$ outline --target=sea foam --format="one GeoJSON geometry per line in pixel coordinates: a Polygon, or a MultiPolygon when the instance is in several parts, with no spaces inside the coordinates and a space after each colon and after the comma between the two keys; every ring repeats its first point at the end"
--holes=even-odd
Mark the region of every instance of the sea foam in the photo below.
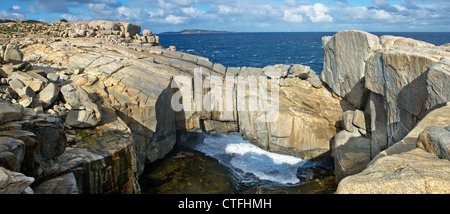
{"type": "Polygon", "coordinates": [[[242,177],[246,174],[250,173],[260,179],[287,184],[292,184],[300,182],[296,176],[297,168],[301,166],[305,161],[302,159],[287,155],[268,152],[242,139],[242,134],[238,134],[230,136],[215,134],[206,134],[204,141],[193,148],[220,161],[223,164],[233,169],[238,176],[242,177]]]}

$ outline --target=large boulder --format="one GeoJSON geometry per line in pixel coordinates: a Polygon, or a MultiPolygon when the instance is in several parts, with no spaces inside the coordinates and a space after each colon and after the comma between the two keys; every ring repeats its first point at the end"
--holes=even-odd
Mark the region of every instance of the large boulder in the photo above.
{"type": "Polygon", "coordinates": [[[0,124],[2,124],[10,121],[19,120],[22,118],[23,114],[23,108],[21,105],[15,104],[0,103],[0,124]]]}
{"type": "Polygon", "coordinates": [[[79,192],[77,184],[76,179],[73,173],[71,172],[45,181],[41,183],[34,188],[34,193],[37,194],[79,194],[79,192]]]}
{"type": "Polygon", "coordinates": [[[366,90],[364,86],[365,66],[366,61],[374,50],[380,48],[379,39],[377,36],[361,31],[352,30],[348,31],[341,31],[331,37],[322,37],[322,43],[324,51],[324,65],[322,73],[322,79],[335,93],[344,98],[358,108],[362,108],[365,106],[367,97],[366,90]]]}
{"type": "Polygon", "coordinates": [[[289,72],[290,74],[300,78],[300,79],[307,80],[310,75],[310,73],[314,73],[314,72],[309,66],[305,66],[300,64],[295,64],[297,65],[293,65],[289,70],[289,72]]]}
{"type": "Polygon", "coordinates": [[[426,127],[424,131],[418,136],[417,143],[417,147],[423,149],[440,158],[450,160],[450,126],[446,128],[434,126],[429,126],[431,127],[426,127]]]}
{"type": "Polygon", "coordinates": [[[64,125],[61,119],[47,116],[49,117],[39,117],[26,121],[21,122],[23,130],[15,130],[14,132],[6,133],[2,133],[2,135],[10,136],[24,141],[26,149],[24,161],[22,165],[22,172],[23,172],[38,179],[44,178],[52,174],[51,169],[55,165],[54,163],[57,158],[64,153],[67,146],[67,138],[64,131],[64,125]]]}
{"type": "Polygon", "coordinates": [[[19,64],[22,63],[23,59],[23,53],[21,52],[16,44],[11,43],[6,46],[6,49],[3,56],[3,60],[7,63],[19,64]]]}
{"type": "Polygon", "coordinates": [[[131,35],[129,36],[133,36],[137,34],[139,35],[141,31],[141,27],[138,25],[130,23],[125,22],[121,22],[121,24],[122,24],[124,28],[124,32],[125,34],[128,33],[131,35]]]}
{"type": "Polygon", "coordinates": [[[59,92],[59,88],[56,84],[52,83],[49,83],[37,96],[37,100],[41,103],[42,103],[44,108],[49,108],[52,103],[58,98],[59,92]]]}
{"type": "Polygon", "coordinates": [[[120,30],[120,26],[117,22],[96,20],[97,21],[92,21],[88,23],[88,25],[91,29],[108,30],[120,30]]]}
{"type": "Polygon", "coordinates": [[[68,84],[61,88],[61,92],[66,102],[71,106],[71,110],[69,111],[65,121],[69,126],[81,128],[93,127],[97,125],[101,120],[101,113],[96,103],[94,103],[88,93],[84,89],[79,86],[68,84]]]}
{"type": "Polygon", "coordinates": [[[8,137],[0,137],[0,166],[13,171],[19,172],[21,167],[22,162],[24,158],[25,150],[25,145],[23,141],[16,139],[8,137]]]}
{"type": "Polygon", "coordinates": [[[269,66],[264,67],[263,70],[265,75],[273,79],[276,79],[283,78],[287,75],[288,71],[287,69],[283,69],[283,67],[269,65],[269,66]]]}
{"type": "Polygon", "coordinates": [[[0,167],[0,194],[18,194],[22,193],[25,189],[29,188],[29,185],[34,182],[35,179],[31,177],[28,177],[18,172],[14,172],[6,169],[2,167],[0,167]]]}
{"type": "Polygon", "coordinates": [[[339,181],[347,176],[356,174],[364,170],[369,162],[371,161],[370,146],[370,139],[366,138],[362,136],[358,133],[350,132],[343,130],[337,134],[334,138],[333,143],[333,153],[335,166],[335,170],[336,180],[339,181]]]}
{"type": "MultiPolygon", "coordinates": [[[[24,72],[16,71],[18,72],[13,72],[8,78],[9,81],[16,79],[20,80],[25,86],[29,86],[35,93],[37,93],[43,89],[48,83],[48,80],[44,77],[34,72],[24,72]]],[[[16,86],[12,88],[16,90],[17,86],[16,86]]]]}

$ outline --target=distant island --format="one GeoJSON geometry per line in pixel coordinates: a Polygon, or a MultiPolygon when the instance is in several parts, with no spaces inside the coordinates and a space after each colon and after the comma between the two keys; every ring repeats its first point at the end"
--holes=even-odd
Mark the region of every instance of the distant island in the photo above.
{"type": "Polygon", "coordinates": [[[159,33],[163,35],[166,34],[205,34],[222,33],[232,33],[234,32],[226,31],[219,31],[209,30],[191,29],[187,29],[177,32],[167,32],[159,33]]]}

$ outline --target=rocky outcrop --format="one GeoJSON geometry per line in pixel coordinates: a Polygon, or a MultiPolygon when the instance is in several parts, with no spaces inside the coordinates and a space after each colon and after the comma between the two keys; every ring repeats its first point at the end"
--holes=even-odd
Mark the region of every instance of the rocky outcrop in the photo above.
{"type": "MultiPolygon", "coordinates": [[[[402,139],[415,125],[423,116],[426,112],[434,107],[431,101],[426,104],[427,100],[437,100],[434,94],[432,99],[427,90],[427,85],[429,69],[440,61],[441,58],[450,57],[449,53],[438,47],[422,47],[394,46],[392,48],[377,50],[367,62],[366,73],[366,87],[371,91],[384,97],[384,101],[386,109],[384,114],[388,115],[387,120],[387,124],[388,146],[402,139]]],[[[448,100],[448,97],[439,97],[443,100],[448,100]]],[[[445,92],[438,95],[445,95],[445,92]]],[[[446,81],[444,79],[437,82],[446,81]]]]}
{"type": "Polygon", "coordinates": [[[450,162],[446,159],[442,159],[434,155],[434,148],[431,153],[416,147],[416,143],[422,146],[430,126],[445,127],[450,124],[450,118],[448,117],[450,109],[450,104],[433,111],[426,115],[408,135],[402,140],[396,143],[376,156],[361,173],[344,178],[338,185],[337,193],[363,194],[386,194],[399,193],[404,194],[423,193],[428,194],[433,193],[448,194],[450,189],[450,162]]]}
{"type": "Polygon", "coordinates": [[[323,37],[323,44],[325,56],[322,77],[325,83],[339,95],[354,105],[358,109],[355,113],[345,112],[343,116],[343,125],[345,130],[334,138],[334,155],[337,179],[338,181],[346,176],[360,172],[382,151],[390,147],[405,137],[428,112],[443,105],[450,100],[446,83],[448,79],[448,60],[450,56],[447,48],[442,46],[437,47],[432,44],[408,38],[393,36],[383,36],[379,38],[368,33],[357,31],[342,31],[331,37],[323,37]],[[361,115],[366,115],[365,123],[356,124],[354,116],[357,111],[361,115]],[[359,160],[351,161],[352,157],[359,160]]]}
{"type": "Polygon", "coordinates": [[[448,131],[443,128],[449,125],[448,116],[448,106],[440,107],[446,104],[450,99],[446,85],[448,78],[448,60],[450,56],[446,47],[437,47],[432,44],[407,38],[391,36],[382,36],[379,41],[379,45],[371,46],[376,48],[366,48],[368,39],[360,41],[360,37],[366,38],[368,34],[355,31],[343,31],[330,38],[324,38],[325,61],[323,74],[324,82],[362,111],[358,110],[354,112],[345,112],[343,116],[343,125],[345,130],[335,136],[333,150],[337,180],[343,179],[339,184],[338,193],[448,193],[449,163],[438,158],[446,158],[448,131]],[[337,77],[342,75],[338,65],[354,65],[356,61],[362,63],[364,72],[360,77],[364,86],[357,94],[361,95],[367,93],[361,103],[354,102],[352,97],[341,93],[342,88],[351,89],[346,82],[336,87],[336,81],[330,77],[337,77]],[[341,52],[348,54],[344,49],[358,44],[355,48],[367,51],[355,57],[336,58],[341,52]],[[367,118],[359,123],[355,123],[356,112],[363,116],[363,110],[367,118]],[[339,46],[337,41],[342,41],[343,45],[339,46]],[[364,124],[366,130],[360,130],[364,124]]]}

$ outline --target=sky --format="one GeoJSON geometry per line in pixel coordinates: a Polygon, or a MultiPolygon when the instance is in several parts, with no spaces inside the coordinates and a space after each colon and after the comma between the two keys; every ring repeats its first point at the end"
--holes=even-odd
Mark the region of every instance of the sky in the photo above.
{"type": "Polygon", "coordinates": [[[130,22],[138,24],[144,29],[149,29],[156,33],[171,31],[178,31],[188,29],[222,30],[240,32],[331,32],[354,29],[373,32],[450,32],[450,0],[303,0],[223,0],[219,1],[205,0],[0,0],[0,18],[32,19],[48,22],[57,21],[63,18],[69,21],[81,21],[104,20],[130,22]]]}

